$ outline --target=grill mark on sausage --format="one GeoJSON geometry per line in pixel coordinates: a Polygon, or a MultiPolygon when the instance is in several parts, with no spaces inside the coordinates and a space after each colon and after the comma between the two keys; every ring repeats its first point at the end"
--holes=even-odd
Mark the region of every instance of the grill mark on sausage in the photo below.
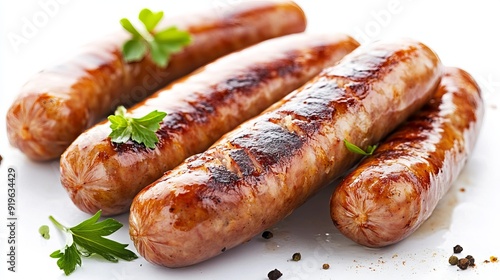
{"type": "Polygon", "coordinates": [[[252,160],[246,152],[242,149],[234,149],[230,151],[229,152],[229,156],[234,162],[236,166],[241,174],[241,176],[245,176],[254,175],[257,171],[258,170],[252,160]]]}
{"type": "Polygon", "coordinates": [[[338,67],[333,67],[325,70],[323,74],[331,79],[337,77],[340,86],[353,93],[359,98],[362,99],[366,97],[371,88],[373,83],[383,78],[393,71],[394,68],[398,67],[399,63],[406,61],[410,59],[415,59],[416,48],[415,46],[411,46],[405,49],[396,50],[382,49],[373,50],[371,53],[362,53],[346,63],[339,63],[338,67]]]}
{"type": "Polygon", "coordinates": [[[311,86],[307,88],[305,94],[301,94],[294,98],[295,102],[287,102],[279,111],[283,114],[288,114],[298,119],[311,122],[331,119],[335,111],[335,110],[331,105],[332,97],[339,89],[338,85],[334,82],[324,80],[326,81],[319,83],[315,83],[311,86]]]}
{"type": "Polygon", "coordinates": [[[298,150],[299,150],[305,141],[296,134],[286,130],[277,124],[262,122],[257,122],[251,131],[243,131],[231,139],[230,143],[236,147],[243,149],[247,152],[255,157],[256,161],[266,169],[277,163],[283,158],[289,157],[298,150]]]}
{"type": "MultiPolygon", "coordinates": [[[[285,103],[277,110],[274,117],[270,118],[271,122],[278,124],[288,130],[300,135],[308,138],[320,131],[326,124],[335,120],[336,116],[340,116],[356,108],[362,107],[361,101],[357,98],[356,94],[350,91],[349,87],[341,87],[342,82],[339,83],[339,79],[328,80],[321,76],[309,86],[303,89],[301,93],[295,96],[285,103]]],[[[360,110],[365,111],[365,109],[360,110]]]]}
{"type": "Polygon", "coordinates": [[[334,76],[344,77],[354,82],[375,81],[380,79],[389,73],[402,62],[404,62],[410,59],[415,59],[416,47],[414,46],[409,46],[408,48],[399,50],[389,49],[381,49],[373,50],[369,53],[363,53],[359,52],[359,55],[347,62],[341,64],[337,67],[330,68],[327,74],[331,77],[334,76]]]}
{"type": "Polygon", "coordinates": [[[239,176],[229,170],[226,166],[222,165],[217,165],[219,166],[210,166],[207,168],[209,171],[209,179],[207,183],[207,186],[211,188],[225,188],[233,186],[240,179],[239,176]]]}

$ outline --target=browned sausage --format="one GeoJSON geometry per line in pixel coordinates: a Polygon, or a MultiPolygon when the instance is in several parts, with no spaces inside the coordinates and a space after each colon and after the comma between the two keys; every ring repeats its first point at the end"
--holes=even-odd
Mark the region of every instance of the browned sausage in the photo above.
{"type": "Polygon", "coordinates": [[[271,38],[304,31],[306,26],[305,14],[295,3],[288,1],[256,1],[232,5],[230,10],[218,12],[208,11],[204,14],[195,14],[169,19],[161,23],[162,26],[175,26],[192,34],[193,40],[191,44],[180,52],[172,56],[167,68],[159,68],[148,58],[136,63],[126,63],[122,60],[121,47],[130,36],[126,32],[122,31],[90,44],[71,60],[38,73],[23,86],[18,97],[9,109],[7,116],[7,130],[10,143],[34,160],[48,160],[58,158],[76,137],[89,127],[100,121],[120,104],[135,104],[173,80],[185,75],[213,60],[229,53],[271,38]]]}
{"type": "Polygon", "coordinates": [[[440,86],[428,104],[380,145],[373,155],[363,160],[361,164],[341,182],[334,192],[331,199],[331,216],[336,227],[349,238],[362,245],[373,247],[380,247],[395,243],[409,236],[429,217],[442,197],[446,193],[461,171],[475,144],[483,117],[483,104],[478,86],[470,75],[461,69],[453,68],[446,68],[440,86]]]}
{"type": "Polygon", "coordinates": [[[382,42],[358,48],[334,66],[329,68],[262,114],[228,133],[205,152],[191,157],[139,193],[132,203],[130,217],[130,235],[139,253],[150,262],[170,267],[177,267],[191,265],[215,256],[250,239],[288,215],[327,183],[347,171],[359,158],[346,150],[342,140],[349,136],[351,141],[359,145],[364,145],[376,143],[429,99],[439,80],[441,69],[438,57],[428,48],[422,44],[411,40],[401,40],[387,43],[382,42]]]}
{"type": "Polygon", "coordinates": [[[108,139],[110,122],[105,122],[87,131],[75,140],[61,157],[61,182],[75,204],[84,212],[94,213],[101,208],[104,215],[118,214],[129,210],[133,198],[139,191],[190,156],[205,150],[225,133],[229,131],[244,121],[256,115],[316,75],[325,67],[332,65],[360,45],[354,39],[345,35],[325,35],[301,33],[269,40],[222,58],[164,89],[142,103],[132,108],[131,112],[140,117],[154,110],[164,111],[168,114],[157,134],[161,141],[154,150],[132,143],[116,145],[108,139]]]}

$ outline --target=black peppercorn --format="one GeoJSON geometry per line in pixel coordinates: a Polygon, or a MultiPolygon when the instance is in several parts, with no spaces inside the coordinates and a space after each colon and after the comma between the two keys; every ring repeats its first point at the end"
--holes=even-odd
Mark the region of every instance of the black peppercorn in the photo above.
{"type": "Polygon", "coordinates": [[[458,245],[457,245],[453,247],[453,252],[456,254],[461,253],[463,250],[462,246],[458,245]]]}
{"type": "Polygon", "coordinates": [[[273,237],[273,233],[270,231],[265,231],[262,233],[262,237],[265,239],[269,239],[273,237]]]}
{"type": "Polygon", "coordinates": [[[469,266],[475,266],[475,259],[472,257],[474,256],[468,255],[467,254],[466,259],[470,260],[469,261],[469,266]]]}
{"type": "Polygon", "coordinates": [[[283,274],[277,269],[275,269],[271,271],[268,274],[268,276],[269,280],[276,280],[280,278],[283,274]]]}

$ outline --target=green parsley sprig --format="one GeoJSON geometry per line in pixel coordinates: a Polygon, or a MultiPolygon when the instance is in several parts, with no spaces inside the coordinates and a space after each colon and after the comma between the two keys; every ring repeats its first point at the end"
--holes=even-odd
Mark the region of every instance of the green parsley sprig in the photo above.
{"type": "Polygon", "coordinates": [[[129,261],[139,258],[136,254],[126,248],[129,244],[122,244],[112,240],[102,237],[112,234],[123,226],[121,223],[113,219],[109,218],[99,222],[101,211],[98,211],[95,215],[75,226],[70,228],[63,225],[51,216],[49,218],[57,228],[66,233],[67,238],[65,247],[61,250],[54,251],[50,256],[57,259],[57,265],[67,276],[75,270],[77,265],[81,266],[82,261],[80,256],[88,257],[94,254],[98,254],[111,262],[118,262],[118,258],[129,261]]]}
{"type": "Polygon", "coordinates": [[[155,110],[140,118],[133,118],[127,115],[125,107],[119,106],[115,112],[115,114],[108,117],[112,131],[109,136],[112,142],[119,143],[124,143],[131,139],[137,143],[142,144],[149,148],[154,149],[159,140],[155,132],[159,129],[161,122],[167,114],[167,113],[155,110]]]}
{"type": "Polygon", "coordinates": [[[144,25],[146,32],[139,32],[127,18],[123,18],[119,21],[123,28],[129,32],[133,37],[122,46],[122,51],[125,61],[130,62],[139,61],[143,59],[149,50],[151,55],[151,59],[160,67],[167,67],[171,54],[178,52],[184,47],[190,44],[192,40],[191,36],[187,31],[179,30],[176,26],[171,26],[159,31],[154,30],[158,23],[160,22],[164,15],[163,11],[157,12],[153,12],[148,9],[142,9],[139,15],[139,19],[144,25]]]}
{"type": "Polygon", "coordinates": [[[345,139],[344,138],[344,143],[347,149],[352,152],[355,153],[360,154],[365,156],[369,156],[373,154],[378,145],[369,145],[366,150],[366,151],[345,139]]]}

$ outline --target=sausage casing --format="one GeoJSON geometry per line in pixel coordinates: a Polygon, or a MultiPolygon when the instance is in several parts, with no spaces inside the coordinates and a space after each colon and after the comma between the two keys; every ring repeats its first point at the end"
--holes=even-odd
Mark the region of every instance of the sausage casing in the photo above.
{"type": "Polygon", "coordinates": [[[258,116],[244,123],[223,137],[206,151],[191,157],[140,192],[134,199],[129,217],[130,235],[139,253],[150,262],[170,267],[177,267],[191,265],[215,256],[250,239],[288,215],[322,187],[348,170],[360,158],[347,151],[343,143],[345,138],[358,145],[366,145],[376,143],[429,99],[439,80],[441,69],[439,58],[426,46],[412,40],[397,40],[392,42],[381,42],[359,47],[334,66],[329,68],[258,116]]]}
{"type": "Polygon", "coordinates": [[[440,200],[449,189],[460,173],[475,144],[480,128],[484,112],[480,90],[473,78],[463,70],[456,68],[446,68],[438,89],[428,103],[382,143],[373,155],[363,160],[336,188],[331,199],[331,217],[337,228],[349,238],[362,245],[373,247],[386,246],[402,240],[415,231],[431,214],[440,200]]]}
{"type": "Polygon", "coordinates": [[[166,68],[159,68],[147,57],[139,62],[127,63],[122,60],[121,47],[131,36],[124,31],[119,32],[85,46],[75,57],[58,65],[40,72],[30,79],[21,89],[18,97],[11,106],[7,115],[7,130],[10,143],[34,160],[48,160],[58,158],[76,137],[91,126],[100,121],[120,104],[131,105],[140,101],[168,83],[189,73],[211,61],[229,53],[271,38],[304,31],[306,26],[306,19],[304,13],[295,3],[288,1],[258,1],[233,5],[226,11],[216,12],[212,11],[168,19],[161,23],[163,27],[175,25],[180,29],[188,31],[193,37],[192,43],[180,52],[172,55],[170,62],[166,68]]]}
{"type": "Polygon", "coordinates": [[[246,120],[256,115],[319,73],[324,67],[331,66],[359,45],[355,40],[348,36],[341,34],[330,35],[301,33],[268,40],[222,58],[177,81],[131,109],[130,113],[139,117],[156,110],[168,113],[157,133],[160,143],[152,150],[132,142],[117,145],[108,139],[110,122],[106,121],[86,131],[71,144],[61,157],[61,182],[75,204],[83,211],[93,213],[101,209],[104,216],[128,212],[133,198],[139,191],[190,156],[205,150],[224,134],[246,120]]]}

